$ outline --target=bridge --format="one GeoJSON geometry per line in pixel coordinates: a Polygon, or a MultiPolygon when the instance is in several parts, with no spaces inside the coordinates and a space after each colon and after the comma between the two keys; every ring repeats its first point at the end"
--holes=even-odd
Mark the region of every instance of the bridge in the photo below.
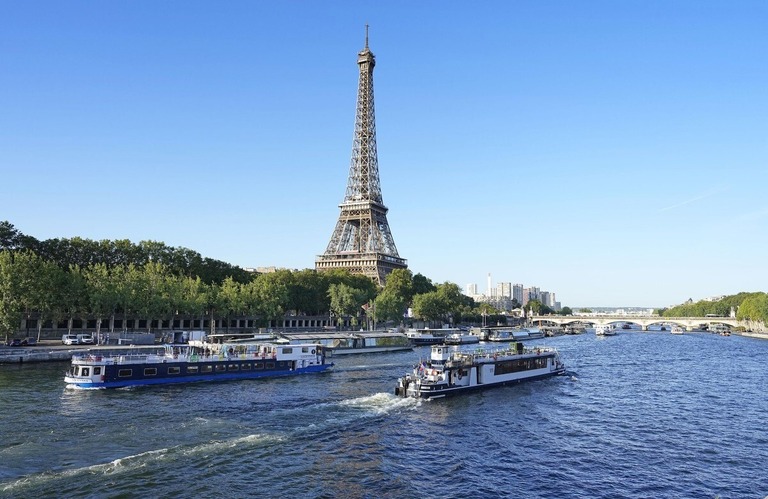
{"type": "Polygon", "coordinates": [[[573,315],[567,316],[546,315],[542,316],[531,316],[528,321],[540,325],[555,325],[564,326],[576,323],[598,325],[607,325],[617,323],[627,323],[639,325],[644,332],[652,325],[670,324],[677,325],[689,331],[706,326],[721,324],[733,327],[747,326],[747,322],[730,317],[672,317],[650,316],[604,315],[573,315]]]}

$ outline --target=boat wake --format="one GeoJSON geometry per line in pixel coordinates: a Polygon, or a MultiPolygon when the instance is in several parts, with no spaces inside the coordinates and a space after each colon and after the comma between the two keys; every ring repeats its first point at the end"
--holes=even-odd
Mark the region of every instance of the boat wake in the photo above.
{"type": "Polygon", "coordinates": [[[11,482],[0,484],[0,493],[13,495],[26,496],[29,491],[41,488],[52,490],[58,481],[78,481],[80,477],[87,482],[95,475],[107,477],[134,473],[144,468],[154,468],[162,466],[164,462],[185,462],[194,457],[203,458],[207,456],[231,452],[232,448],[244,449],[269,446],[284,440],[281,436],[262,434],[252,434],[244,436],[220,440],[214,440],[189,446],[185,445],[156,449],[118,458],[109,462],[59,471],[49,471],[28,475],[11,482]]]}
{"type": "Polygon", "coordinates": [[[340,401],[339,405],[343,407],[353,407],[366,409],[378,415],[386,414],[392,411],[406,408],[415,407],[418,400],[401,397],[388,393],[381,392],[372,395],[340,401]]]}

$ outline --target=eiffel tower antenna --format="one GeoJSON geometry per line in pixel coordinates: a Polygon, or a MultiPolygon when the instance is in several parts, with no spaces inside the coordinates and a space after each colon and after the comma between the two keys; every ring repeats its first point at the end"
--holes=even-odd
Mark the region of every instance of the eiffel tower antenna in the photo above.
{"type": "Polygon", "coordinates": [[[382,286],[391,270],[407,268],[407,261],[399,257],[386,216],[388,209],[383,203],[380,185],[377,154],[373,83],[373,70],[375,66],[375,57],[368,47],[368,25],[366,25],[365,47],[358,55],[359,79],[352,154],[345,198],[339,206],[341,213],[325,253],[316,259],[316,270],[346,269],[353,273],[366,275],[382,286]]]}

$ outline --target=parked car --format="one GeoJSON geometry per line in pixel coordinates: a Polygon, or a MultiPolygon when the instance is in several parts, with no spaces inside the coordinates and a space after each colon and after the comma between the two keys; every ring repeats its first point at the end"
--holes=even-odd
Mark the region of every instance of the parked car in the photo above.
{"type": "Polygon", "coordinates": [[[7,346],[18,347],[16,346],[21,346],[21,340],[17,338],[13,339],[9,339],[6,344],[7,346]]]}
{"type": "Polygon", "coordinates": [[[79,344],[79,340],[77,335],[71,334],[67,334],[62,336],[62,343],[65,345],[75,345],[79,344]]]}
{"type": "Polygon", "coordinates": [[[21,345],[24,346],[36,346],[37,344],[37,339],[33,337],[27,337],[21,341],[21,345]]]}
{"type": "Polygon", "coordinates": [[[79,343],[82,344],[94,344],[94,339],[92,335],[88,334],[78,334],[77,337],[79,343]]]}

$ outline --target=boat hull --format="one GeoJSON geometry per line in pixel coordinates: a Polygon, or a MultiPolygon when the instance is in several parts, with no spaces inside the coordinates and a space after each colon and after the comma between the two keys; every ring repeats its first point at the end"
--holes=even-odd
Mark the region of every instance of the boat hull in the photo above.
{"type": "MultiPolygon", "coordinates": [[[[97,389],[122,388],[135,386],[154,385],[236,380],[269,378],[318,373],[328,370],[333,364],[329,364],[293,369],[285,368],[259,371],[237,372],[215,372],[204,374],[191,374],[175,376],[170,375],[149,377],[140,374],[124,379],[118,379],[115,375],[106,374],[103,381],[84,380],[71,376],[65,376],[65,382],[70,388],[85,389],[97,389]]],[[[155,369],[156,365],[137,365],[131,366],[140,373],[145,369],[155,369]]],[[[181,363],[168,363],[167,367],[182,367],[181,363]]]]}
{"type": "Polygon", "coordinates": [[[362,354],[375,353],[382,353],[400,351],[409,350],[413,350],[413,345],[403,345],[405,346],[375,347],[347,348],[337,348],[331,347],[327,349],[335,356],[342,355],[362,354]]]}
{"type": "Polygon", "coordinates": [[[65,376],[64,381],[68,387],[89,390],[97,390],[109,388],[124,388],[134,386],[178,384],[179,383],[198,383],[208,381],[226,381],[246,379],[274,378],[276,377],[318,373],[328,370],[334,364],[326,364],[321,366],[313,366],[296,369],[277,369],[269,371],[253,372],[220,372],[172,377],[167,376],[147,377],[138,377],[126,379],[113,379],[101,381],[87,381],[71,376],[65,376]]]}
{"type": "MultiPolygon", "coordinates": [[[[430,389],[422,389],[408,393],[405,395],[427,400],[443,398],[458,395],[477,392],[498,387],[514,385],[530,381],[540,380],[564,374],[564,369],[560,371],[511,380],[487,383],[471,386],[459,386],[430,389]]],[[[403,395],[396,390],[395,395],[403,395]]]]}

